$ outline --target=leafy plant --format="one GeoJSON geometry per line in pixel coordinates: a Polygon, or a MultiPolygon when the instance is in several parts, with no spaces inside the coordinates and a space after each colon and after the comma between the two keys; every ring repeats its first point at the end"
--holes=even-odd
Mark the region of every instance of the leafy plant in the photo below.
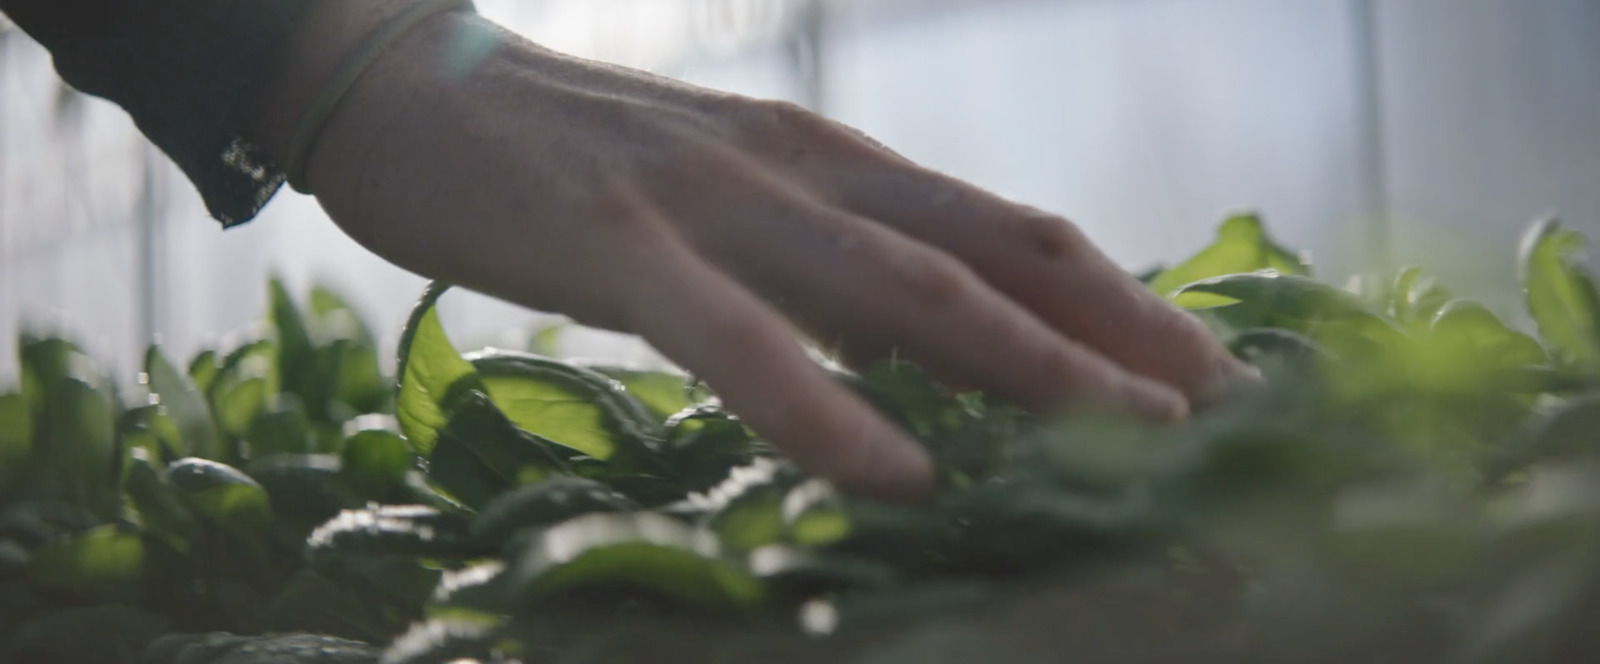
{"type": "Polygon", "coordinates": [[[1352,290],[1314,280],[1301,256],[1277,244],[1253,214],[1225,220],[1215,243],[1188,260],[1142,279],[1207,321],[1225,344],[1267,374],[1271,388],[1238,395],[1172,430],[1085,416],[1044,419],[979,393],[955,392],[899,361],[838,377],[927,446],[941,470],[939,495],[922,506],[889,505],[843,495],[780,458],[691,377],[490,349],[464,354],[453,346],[435,306],[448,287],[431,285],[406,323],[393,382],[381,376],[371,331],[338,296],[318,288],[305,309],[272,282],[268,333],[227,349],[202,351],[181,371],[157,348],[146,354],[143,393],[122,396],[77,348],[63,339],[24,339],[21,390],[0,397],[0,661],[234,662],[270,657],[336,662],[553,661],[1055,661],[1065,653],[1093,661],[1569,661],[1600,646],[1588,619],[1600,609],[1600,311],[1593,278],[1580,264],[1581,237],[1551,221],[1533,226],[1522,245],[1522,280],[1537,336],[1517,329],[1414,269],[1356,279],[1352,290]]]}

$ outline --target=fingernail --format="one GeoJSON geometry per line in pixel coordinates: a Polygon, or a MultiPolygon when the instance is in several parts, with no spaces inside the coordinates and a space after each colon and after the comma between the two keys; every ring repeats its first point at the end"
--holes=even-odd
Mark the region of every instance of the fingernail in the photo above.
{"type": "Polygon", "coordinates": [[[1189,413],[1189,405],[1187,399],[1176,389],[1151,380],[1137,379],[1124,382],[1122,390],[1123,401],[1136,415],[1157,424],[1175,424],[1187,420],[1189,413]]]}

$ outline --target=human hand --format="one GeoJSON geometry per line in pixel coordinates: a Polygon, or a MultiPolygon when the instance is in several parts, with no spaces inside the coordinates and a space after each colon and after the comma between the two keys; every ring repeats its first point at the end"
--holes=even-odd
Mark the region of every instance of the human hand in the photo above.
{"type": "MultiPolygon", "coordinates": [[[[922,496],[931,485],[931,463],[917,445],[815,365],[796,342],[796,326],[855,364],[897,353],[944,377],[1003,395],[1033,409],[1110,408],[1162,423],[1182,420],[1192,404],[1250,373],[1197,322],[1129,277],[1066,221],[918,166],[852,130],[786,103],[750,99],[550,52],[471,15],[449,14],[431,18],[388,49],[341,102],[310,156],[308,178],[324,208],[353,239],[403,268],[594,326],[637,334],[716,389],[730,408],[797,463],[851,491],[896,499],[922,496]],[[465,74],[450,74],[445,64],[464,40],[493,40],[494,49],[465,74]]],[[[312,17],[292,40],[289,59],[265,84],[252,131],[270,153],[280,154],[307,91],[323,76],[338,36],[360,35],[375,16],[357,1],[312,17]]]]}

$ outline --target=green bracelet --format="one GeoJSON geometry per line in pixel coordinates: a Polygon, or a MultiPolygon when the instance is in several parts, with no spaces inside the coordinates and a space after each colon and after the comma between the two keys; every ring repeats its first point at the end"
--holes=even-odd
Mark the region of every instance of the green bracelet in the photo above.
{"type": "Polygon", "coordinates": [[[291,139],[284,168],[288,182],[294,190],[304,194],[312,194],[306,179],[307,162],[323,127],[340,101],[345,97],[358,79],[387,47],[423,21],[437,14],[472,6],[472,0],[420,0],[400,14],[388,20],[364,39],[353,53],[344,61],[334,77],[319,92],[313,103],[302,117],[291,139]]]}

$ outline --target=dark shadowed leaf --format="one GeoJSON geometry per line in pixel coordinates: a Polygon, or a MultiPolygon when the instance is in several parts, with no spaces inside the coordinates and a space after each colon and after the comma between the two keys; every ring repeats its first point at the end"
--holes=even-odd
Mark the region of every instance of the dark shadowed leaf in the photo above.
{"type": "Polygon", "coordinates": [[[163,466],[153,461],[144,450],[132,450],[128,460],[129,466],[125,481],[125,492],[137,509],[144,531],[179,553],[187,553],[192,539],[196,536],[198,525],[191,510],[167,477],[163,466]]]}
{"type": "Polygon", "coordinates": [[[565,472],[565,464],[555,451],[561,449],[553,443],[516,427],[480,392],[472,391],[463,397],[453,399],[457,404],[447,425],[437,433],[437,445],[430,457],[430,474],[433,480],[458,499],[475,508],[482,508],[485,498],[522,484],[534,482],[565,472]]]}
{"type": "Polygon", "coordinates": [[[321,400],[328,393],[328,386],[321,383],[315,369],[313,341],[305,320],[298,307],[281,281],[274,277],[269,282],[270,316],[277,342],[277,367],[284,389],[299,394],[313,410],[322,406],[321,400]]]}
{"type": "Polygon", "coordinates": [[[486,545],[498,547],[519,530],[524,528],[548,526],[589,513],[630,511],[639,508],[635,502],[610,487],[592,480],[574,477],[558,477],[536,484],[524,486],[502,494],[483,508],[472,524],[471,531],[474,539],[486,545]]]}
{"type": "Polygon", "coordinates": [[[84,598],[111,598],[127,593],[143,577],[145,556],[144,541],[137,533],[126,531],[115,525],[103,525],[72,535],[65,540],[49,546],[33,556],[28,572],[28,580],[42,587],[84,598]]]}
{"type": "Polygon", "coordinates": [[[268,497],[275,516],[294,522],[298,529],[297,534],[303,536],[313,527],[331,519],[351,503],[360,504],[360,501],[346,499],[340,483],[340,457],[328,454],[276,454],[254,459],[245,469],[246,473],[263,487],[268,497]]]}
{"type": "Polygon", "coordinates": [[[39,616],[15,627],[0,648],[0,660],[11,662],[90,662],[109,664],[132,664],[137,661],[137,654],[163,633],[171,629],[171,622],[165,617],[129,607],[106,605],[102,606],[73,608],[39,616]]]}
{"type": "Polygon", "coordinates": [[[407,473],[416,467],[416,458],[403,438],[396,434],[385,430],[370,429],[357,432],[346,439],[342,452],[341,476],[347,484],[360,495],[369,499],[377,499],[400,491],[405,484],[407,473]]]}
{"type": "Polygon", "coordinates": [[[249,445],[249,457],[253,459],[282,454],[307,454],[321,451],[310,420],[299,399],[290,393],[279,396],[270,407],[258,413],[249,426],[246,439],[249,445]]]}
{"type": "Polygon", "coordinates": [[[33,417],[25,397],[20,393],[0,394],[0,478],[6,478],[19,467],[29,456],[33,446],[34,436],[33,417]]]}

